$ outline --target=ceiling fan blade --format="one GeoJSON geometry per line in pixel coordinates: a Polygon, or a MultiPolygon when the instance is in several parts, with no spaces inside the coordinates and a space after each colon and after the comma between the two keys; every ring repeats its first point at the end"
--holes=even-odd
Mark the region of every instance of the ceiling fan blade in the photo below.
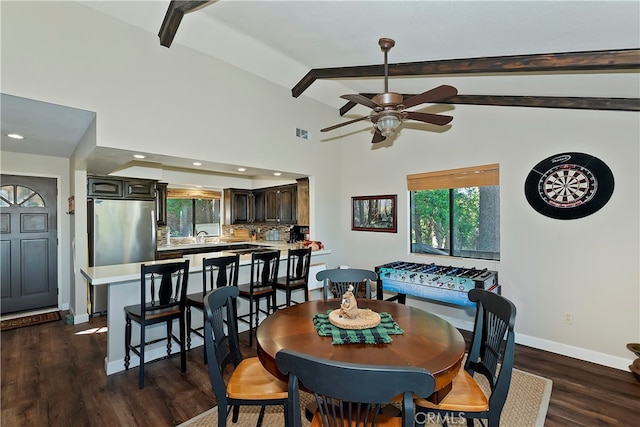
{"type": "Polygon", "coordinates": [[[411,97],[403,101],[402,104],[407,108],[424,103],[432,102],[444,99],[453,96],[457,95],[458,92],[456,88],[448,85],[443,85],[417,95],[411,97]]]}
{"type": "Polygon", "coordinates": [[[342,95],[341,98],[345,99],[352,102],[366,106],[372,109],[374,109],[381,106],[375,102],[371,99],[363,95],[359,94],[348,94],[346,95],[342,95]]]}
{"type": "Polygon", "coordinates": [[[375,129],[374,135],[371,142],[373,144],[381,142],[385,140],[386,138],[386,137],[382,135],[378,129],[375,129]]]}
{"type": "Polygon", "coordinates": [[[453,117],[452,116],[433,114],[429,113],[415,112],[405,112],[407,116],[405,116],[409,119],[428,123],[442,126],[447,124],[452,121],[453,117]]]}
{"type": "Polygon", "coordinates": [[[333,130],[343,126],[347,125],[370,118],[372,116],[365,116],[345,122],[328,127],[320,130],[321,132],[325,132],[333,130]]]}

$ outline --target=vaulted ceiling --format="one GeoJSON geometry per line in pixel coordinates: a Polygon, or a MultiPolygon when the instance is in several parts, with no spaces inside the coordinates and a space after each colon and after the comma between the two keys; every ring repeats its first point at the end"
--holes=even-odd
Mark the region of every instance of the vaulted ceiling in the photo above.
{"type": "Polygon", "coordinates": [[[130,6],[92,6],[149,30],[158,30],[159,42],[166,46],[176,43],[194,47],[289,88],[294,96],[311,96],[337,107],[347,107],[338,95],[346,93],[382,93],[383,57],[376,41],[381,37],[392,37],[397,43],[389,54],[390,91],[415,94],[444,83],[456,86],[461,96],[451,102],[587,108],[638,109],[640,56],[640,5],[636,2],[593,2],[549,1],[545,2],[455,1],[219,1],[152,2],[143,6],[147,12],[133,15],[130,6]],[[604,76],[616,73],[616,83],[608,83],[604,76]],[[620,98],[635,98],[635,102],[609,100],[620,98]],[[572,102],[577,97],[591,99],[572,102]],[[538,97],[538,101],[519,97],[538,97]],[[561,97],[556,101],[545,97],[561,97]]]}
{"type": "MultiPolygon", "coordinates": [[[[271,1],[219,0],[210,2],[179,2],[178,6],[193,10],[171,24],[175,37],[167,44],[169,49],[187,46],[232,64],[291,90],[293,96],[308,96],[336,108],[336,122],[342,121],[338,115],[348,113],[352,117],[369,113],[367,108],[346,102],[338,96],[348,93],[360,93],[370,96],[383,91],[382,69],[383,55],[377,43],[380,37],[392,37],[397,44],[389,53],[389,90],[407,95],[419,93],[442,84],[456,86],[459,96],[443,102],[492,105],[629,110],[640,110],[640,1],[413,1],[271,1]]],[[[162,41],[161,27],[172,1],[80,1],[83,5],[146,30],[162,41]]]]}

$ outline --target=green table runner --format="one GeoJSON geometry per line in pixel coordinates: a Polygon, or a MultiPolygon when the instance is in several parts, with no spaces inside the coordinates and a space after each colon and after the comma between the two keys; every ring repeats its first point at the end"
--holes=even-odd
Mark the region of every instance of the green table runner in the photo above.
{"type": "Polygon", "coordinates": [[[332,344],[340,344],[361,343],[372,344],[389,343],[393,341],[390,335],[399,335],[405,333],[394,320],[390,314],[385,312],[379,313],[381,320],[380,324],[373,328],[362,329],[358,330],[342,329],[330,323],[329,318],[329,313],[333,310],[328,310],[326,314],[315,314],[313,318],[314,326],[320,336],[329,336],[333,337],[332,344]]]}

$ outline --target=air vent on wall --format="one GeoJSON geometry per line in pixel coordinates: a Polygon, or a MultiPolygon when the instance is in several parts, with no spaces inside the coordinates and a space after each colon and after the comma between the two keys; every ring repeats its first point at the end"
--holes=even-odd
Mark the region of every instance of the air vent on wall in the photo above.
{"type": "Polygon", "coordinates": [[[296,128],[296,136],[303,139],[308,140],[309,138],[309,132],[306,130],[300,128],[296,128]]]}

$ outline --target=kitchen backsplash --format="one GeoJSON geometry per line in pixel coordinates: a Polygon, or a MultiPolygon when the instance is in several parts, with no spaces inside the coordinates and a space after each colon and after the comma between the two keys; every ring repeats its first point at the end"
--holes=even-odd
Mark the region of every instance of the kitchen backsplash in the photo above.
{"type": "Polygon", "coordinates": [[[285,242],[289,241],[289,233],[290,225],[272,225],[274,226],[264,225],[259,226],[253,225],[222,225],[222,234],[226,237],[233,237],[236,230],[248,230],[250,236],[255,235],[257,240],[275,240],[285,242]]]}
{"type": "MultiPolygon", "coordinates": [[[[247,235],[251,236],[255,233],[255,240],[262,240],[287,242],[289,239],[289,233],[290,225],[257,226],[247,225],[222,225],[222,236],[205,236],[204,242],[212,242],[221,237],[233,238],[236,237],[236,230],[243,230],[237,235],[247,235]]],[[[159,226],[157,229],[157,246],[163,246],[167,244],[167,227],[159,226]]],[[[194,243],[194,237],[171,237],[171,244],[185,244],[194,243]]]]}

